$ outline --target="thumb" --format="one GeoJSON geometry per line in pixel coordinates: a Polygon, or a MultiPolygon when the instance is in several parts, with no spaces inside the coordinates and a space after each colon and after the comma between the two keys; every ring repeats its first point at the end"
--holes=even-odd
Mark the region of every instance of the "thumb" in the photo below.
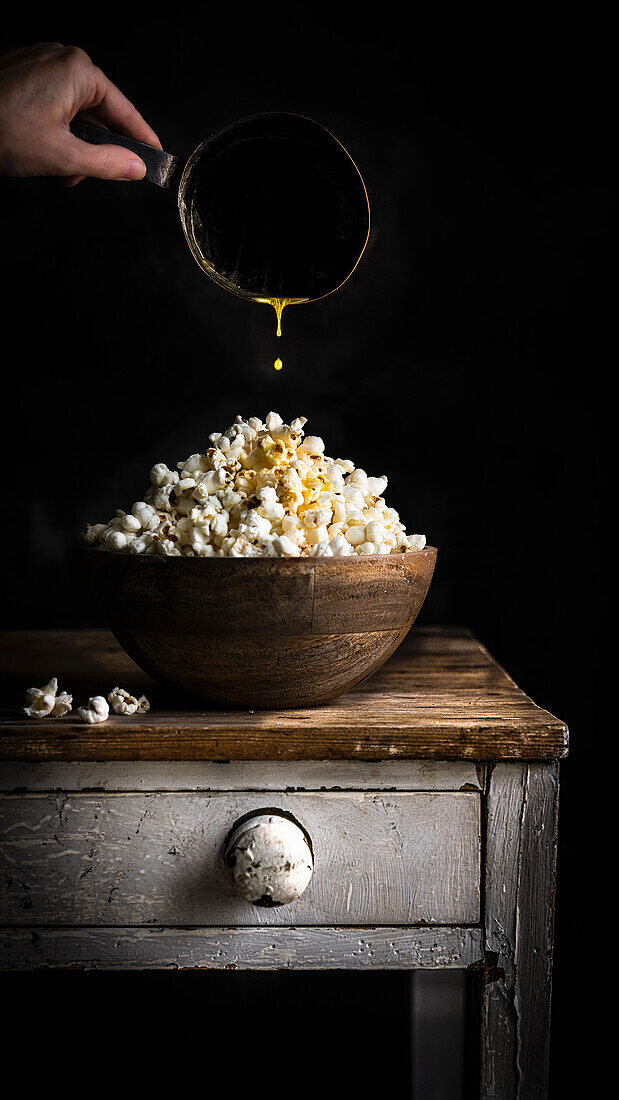
{"type": "Polygon", "coordinates": [[[94,145],[70,135],[70,142],[67,146],[67,156],[62,175],[88,177],[110,180],[142,180],[146,172],[146,166],[139,156],[124,147],[115,145],[94,145]]]}

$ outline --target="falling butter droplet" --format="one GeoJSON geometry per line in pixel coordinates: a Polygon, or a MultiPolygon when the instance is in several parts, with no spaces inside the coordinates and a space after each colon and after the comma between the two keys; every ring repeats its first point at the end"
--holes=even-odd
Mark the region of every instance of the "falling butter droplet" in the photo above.
{"type": "Polygon", "coordinates": [[[283,363],[281,359],[277,358],[274,363],[274,368],[276,371],[280,371],[283,367],[283,363]]]}

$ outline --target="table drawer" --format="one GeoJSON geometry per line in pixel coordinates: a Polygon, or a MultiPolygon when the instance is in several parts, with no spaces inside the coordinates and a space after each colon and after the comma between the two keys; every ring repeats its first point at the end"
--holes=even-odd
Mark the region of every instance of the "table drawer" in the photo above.
{"type": "Polygon", "coordinates": [[[480,853],[480,795],[476,792],[249,792],[184,792],[10,795],[0,797],[0,870],[4,884],[0,899],[0,924],[115,926],[132,925],[187,926],[471,924],[479,921],[480,853]],[[238,819],[249,813],[278,809],[294,816],[311,838],[316,870],[306,890],[296,902],[269,910],[235,898],[223,856],[225,840],[238,819]]]}

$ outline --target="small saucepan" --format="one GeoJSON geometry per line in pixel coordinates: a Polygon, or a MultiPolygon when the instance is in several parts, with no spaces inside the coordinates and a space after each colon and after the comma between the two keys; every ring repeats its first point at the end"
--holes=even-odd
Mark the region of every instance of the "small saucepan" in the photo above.
{"type": "Polygon", "coordinates": [[[349,278],[362,256],[369,236],[370,214],[367,192],[359,170],[342,144],[323,126],[304,116],[286,113],[264,113],[233,123],[201,143],[186,160],[101,128],[75,120],[70,127],[77,137],[94,144],[119,144],[137,153],[146,164],[146,180],[177,193],[180,218],[186,240],[197,263],[216,283],[239,296],[256,301],[293,303],[312,301],[334,292],[349,278]]]}

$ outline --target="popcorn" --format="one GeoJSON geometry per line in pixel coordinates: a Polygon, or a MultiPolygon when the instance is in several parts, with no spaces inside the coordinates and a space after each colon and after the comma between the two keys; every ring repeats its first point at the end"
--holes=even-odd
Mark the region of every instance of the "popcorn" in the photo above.
{"type": "Polygon", "coordinates": [[[106,525],[100,523],[92,525],[88,524],[84,533],[84,539],[87,544],[94,544],[99,541],[106,530],[106,525]]]}
{"type": "Polygon", "coordinates": [[[276,552],[278,556],[289,557],[294,557],[299,556],[299,549],[297,545],[289,539],[285,534],[273,540],[273,548],[276,552]]]}
{"type": "Polygon", "coordinates": [[[352,549],[351,545],[346,538],[340,535],[332,540],[329,545],[333,556],[346,556],[352,553],[352,549]]]}
{"type": "Polygon", "coordinates": [[[83,707],[77,709],[77,714],[81,721],[90,724],[95,724],[105,722],[109,717],[109,707],[108,703],[103,696],[95,696],[89,698],[87,706],[83,707]]]}
{"type": "Polygon", "coordinates": [[[255,510],[251,509],[245,513],[245,519],[238,524],[238,530],[241,536],[245,536],[247,541],[251,541],[268,538],[271,534],[271,522],[255,510]]]}
{"type": "Polygon", "coordinates": [[[125,515],[122,520],[122,526],[125,532],[136,534],[141,531],[141,525],[140,520],[136,518],[133,514],[125,515]]]}
{"type": "Polygon", "coordinates": [[[150,709],[150,703],[143,694],[139,699],[129,693],[125,690],[119,687],[115,687],[108,695],[107,699],[114,713],[121,715],[130,715],[137,712],[144,713],[150,709]]]}
{"type": "Polygon", "coordinates": [[[344,536],[353,548],[359,546],[366,541],[365,527],[358,525],[351,525],[347,530],[344,536]]]}
{"type": "Polygon", "coordinates": [[[72,705],[72,695],[62,692],[57,695],[58,681],[56,676],[41,688],[29,688],[26,693],[26,700],[27,706],[23,708],[25,713],[31,718],[61,717],[70,712],[72,705]]]}
{"type": "Polygon", "coordinates": [[[159,463],[152,467],[150,474],[151,484],[155,487],[160,487],[166,484],[174,484],[178,482],[179,476],[176,472],[169,470],[165,463],[159,463]]]}
{"type": "Polygon", "coordinates": [[[383,494],[388,482],[388,478],[384,475],[378,478],[372,477],[367,477],[366,482],[367,492],[370,496],[378,498],[383,494]]]}
{"type": "Polygon", "coordinates": [[[324,442],[320,437],[312,436],[307,436],[298,449],[299,454],[318,456],[324,454],[325,446],[324,442]]]}
{"type": "Polygon", "coordinates": [[[132,515],[139,520],[141,526],[144,531],[149,531],[158,526],[159,522],[156,511],[151,505],[144,501],[136,501],[132,508],[132,515]]]}
{"type": "Polygon", "coordinates": [[[416,535],[411,535],[405,538],[405,542],[410,552],[411,551],[419,551],[425,548],[426,543],[426,539],[425,535],[414,534],[416,535]]]}
{"type": "Polygon", "coordinates": [[[149,532],[145,532],[142,536],[134,539],[130,545],[129,552],[135,554],[147,553],[152,545],[153,537],[149,532]]]}
{"type": "Polygon", "coordinates": [[[307,509],[302,516],[302,522],[306,528],[318,528],[327,525],[331,518],[331,508],[323,508],[307,509]]]}
{"type": "MultiPolygon", "coordinates": [[[[171,505],[170,496],[176,486],[168,483],[158,488],[153,495],[152,504],[158,511],[169,510],[171,505]]],[[[141,527],[140,520],[132,517],[138,524],[138,531],[141,527]]],[[[179,484],[179,489],[185,484],[182,480],[179,484]]],[[[191,486],[195,485],[195,482],[190,481],[191,486]]]]}
{"type": "Polygon", "coordinates": [[[157,543],[157,552],[163,556],[181,556],[181,551],[171,539],[167,538],[162,538],[157,543]]]}
{"type": "MultiPolygon", "coordinates": [[[[211,433],[205,454],[194,453],[172,470],[161,461],[150,469],[150,484],[142,500],[135,502],[129,514],[119,509],[109,523],[86,526],[85,542],[108,552],[157,555],[164,557],[330,557],[417,552],[425,547],[425,535],[408,535],[397,512],[385,504],[386,475],[370,476],[348,459],[327,457],[324,442],[319,436],[304,435],[305,417],[296,418],[288,426],[276,412],[269,412],[264,423],[260,418],[236,416],[234,424],[223,433],[211,433]]],[[[115,688],[109,698],[113,705],[133,706],[134,697],[115,688]]],[[[126,709],[115,713],[135,713],[126,709]]],[[[102,721],[101,717],[83,720],[102,721]]]]}
{"type": "Polygon", "coordinates": [[[312,547],[310,556],[314,557],[333,556],[333,552],[328,542],[320,542],[312,547]]]}
{"type": "Polygon", "coordinates": [[[127,539],[125,534],[121,531],[109,528],[102,536],[102,540],[108,545],[109,549],[116,551],[121,551],[125,549],[127,545],[127,539]]]}
{"type": "Polygon", "coordinates": [[[383,543],[385,539],[385,529],[380,523],[373,521],[366,525],[365,530],[365,539],[376,544],[383,543]]]}

